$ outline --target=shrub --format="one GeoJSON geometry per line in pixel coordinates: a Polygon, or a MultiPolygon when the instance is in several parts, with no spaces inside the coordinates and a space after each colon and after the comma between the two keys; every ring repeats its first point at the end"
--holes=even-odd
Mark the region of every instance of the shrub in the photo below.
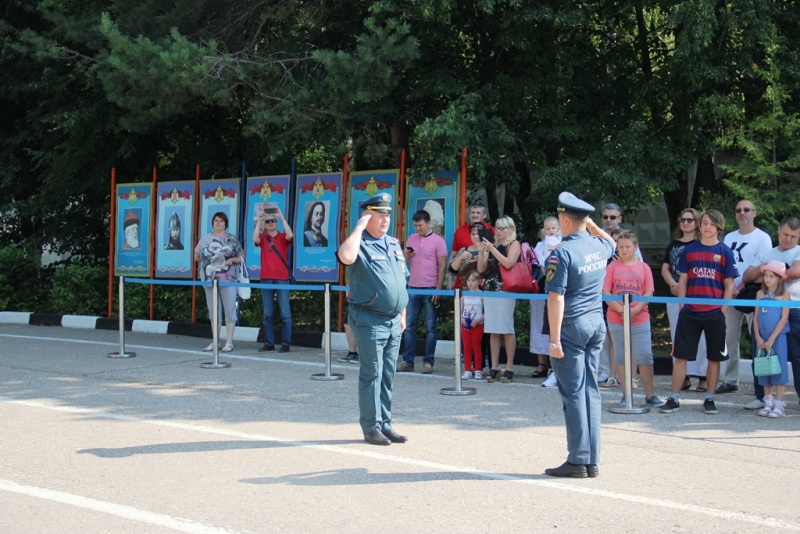
{"type": "Polygon", "coordinates": [[[50,285],[50,277],[41,277],[42,271],[36,263],[36,259],[26,254],[23,249],[15,245],[10,245],[0,249],[0,310],[48,311],[45,305],[47,290],[50,285]]]}

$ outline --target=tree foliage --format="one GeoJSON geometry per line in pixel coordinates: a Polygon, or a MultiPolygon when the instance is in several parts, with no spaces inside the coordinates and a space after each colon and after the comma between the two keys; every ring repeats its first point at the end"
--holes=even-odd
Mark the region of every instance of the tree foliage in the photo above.
{"type": "Polygon", "coordinates": [[[197,164],[205,177],[238,175],[242,160],[257,174],[286,173],[293,157],[302,173],[334,169],[347,151],[355,169],[396,167],[405,148],[414,169],[457,167],[462,148],[468,148],[470,187],[485,187],[492,216],[516,211],[521,228],[532,231],[552,208],[558,191],[569,189],[594,202],[617,201],[634,217],[636,209],[663,196],[672,220],[683,206],[713,203],[724,210],[744,195],[763,203],[761,213],[775,219],[792,212],[797,191],[800,59],[795,44],[800,28],[798,1],[748,0],[732,3],[702,0],[672,2],[616,0],[523,2],[519,0],[241,0],[156,2],[152,0],[91,0],[68,2],[8,0],[0,12],[0,106],[4,111],[0,127],[1,244],[17,243],[34,259],[44,246],[102,262],[108,257],[107,240],[110,169],[116,166],[120,182],[148,181],[155,166],[161,181],[192,178],[197,164]]]}

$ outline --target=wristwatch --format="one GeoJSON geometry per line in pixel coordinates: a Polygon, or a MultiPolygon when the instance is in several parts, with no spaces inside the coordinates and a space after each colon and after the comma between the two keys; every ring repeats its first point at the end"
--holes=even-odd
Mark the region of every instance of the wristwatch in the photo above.
{"type": "Polygon", "coordinates": [[[551,342],[550,341],[549,346],[551,349],[555,348],[559,348],[561,347],[561,343],[559,342],[551,342]]]}

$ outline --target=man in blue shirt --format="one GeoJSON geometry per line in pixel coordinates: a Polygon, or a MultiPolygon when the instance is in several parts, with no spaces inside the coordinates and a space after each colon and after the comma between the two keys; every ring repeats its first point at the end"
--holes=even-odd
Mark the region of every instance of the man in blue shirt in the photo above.
{"type": "Polygon", "coordinates": [[[597,477],[600,454],[600,426],[601,398],[597,382],[598,359],[606,334],[606,329],[602,311],[602,289],[607,263],[614,253],[615,244],[610,235],[596,225],[589,216],[596,208],[567,192],[562,192],[558,198],[558,220],[565,240],[553,250],[546,263],[546,288],[548,292],[547,308],[550,327],[549,354],[562,400],[567,433],[568,459],[561,466],[544,470],[548,476],[580,478],[597,477]]]}

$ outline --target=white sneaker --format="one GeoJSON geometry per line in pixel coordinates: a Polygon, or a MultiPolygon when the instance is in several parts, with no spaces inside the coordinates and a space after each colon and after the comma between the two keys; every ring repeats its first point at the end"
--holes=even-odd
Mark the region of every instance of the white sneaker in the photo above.
{"type": "Polygon", "coordinates": [[[475,371],[474,375],[474,379],[477,380],[483,380],[484,378],[484,377],[481,371],[475,371]]]}
{"type": "Polygon", "coordinates": [[[462,375],[462,380],[468,380],[473,378],[473,376],[471,372],[469,371],[465,371],[462,375]]]}
{"type": "Polygon", "coordinates": [[[549,388],[553,388],[557,387],[557,380],[555,374],[556,373],[551,373],[543,383],[542,381],[541,387],[549,388]]]}
{"type": "Polygon", "coordinates": [[[757,399],[753,399],[752,401],[744,405],[744,408],[750,410],[759,410],[765,407],[765,405],[764,401],[757,399]]]}

